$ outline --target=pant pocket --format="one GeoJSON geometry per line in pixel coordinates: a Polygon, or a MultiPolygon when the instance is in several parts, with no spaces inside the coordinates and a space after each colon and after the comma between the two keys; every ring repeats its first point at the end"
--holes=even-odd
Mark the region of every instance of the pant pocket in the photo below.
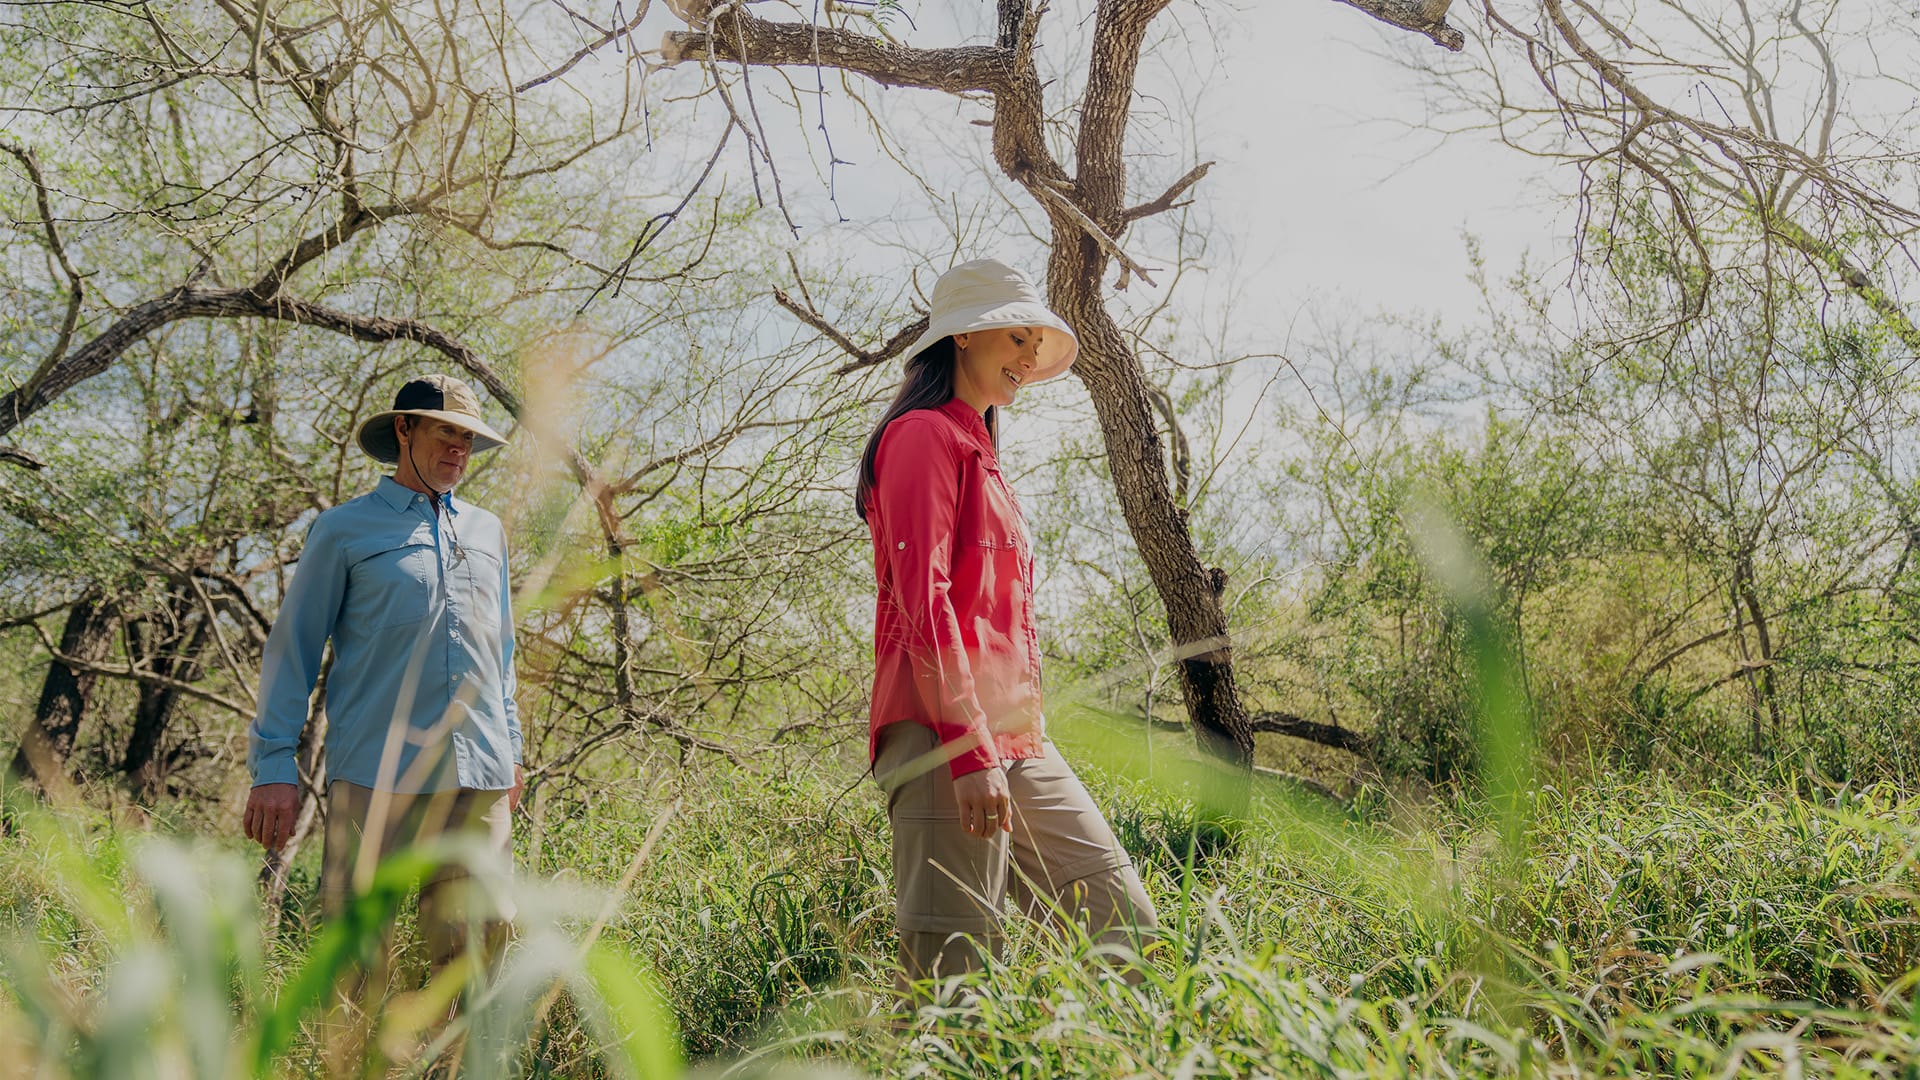
{"type": "Polygon", "coordinates": [[[924,820],[897,816],[893,821],[893,856],[896,891],[896,923],[901,930],[980,933],[997,928],[1008,882],[1008,840],[1002,832],[987,840],[964,833],[956,819],[924,820]]]}
{"type": "Polygon", "coordinates": [[[957,818],[957,805],[953,801],[949,771],[935,752],[938,748],[937,738],[930,729],[914,721],[899,721],[882,730],[873,770],[876,782],[887,795],[888,817],[918,820],[932,820],[944,814],[957,818]]]}

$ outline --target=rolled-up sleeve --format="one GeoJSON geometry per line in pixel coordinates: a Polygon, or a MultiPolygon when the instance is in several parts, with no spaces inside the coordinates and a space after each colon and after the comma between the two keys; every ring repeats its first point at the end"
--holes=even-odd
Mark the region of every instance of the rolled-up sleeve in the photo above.
{"type": "Polygon", "coordinates": [[[936,428],[933,418],[910,413],[889,425],[879,444],[873,505],[896,597],[909,638],[905,644],[920,690],[924,718],[948,753],[954,778],[999,765],[987,716],[978,699],[960,625],[949,595],[961,465],[958,448],[936,428]]]}
{"type": "Polygon", "coordinates": [[[503,543],[502,551],[499,594],[501,598],[500,620],[502,649],[501,664],[503,711],[506,720],[513,765],[523,763],[523,738],[517,710],[517,678],[515,670],[515,627],[512,606],[512,593],[506,549],[503,543]]]}
{"type": "Polygon", "coordinates": [[[346,558],[325,513],[313,524],[265,646],[256,716],[250,726],[248,761],[254,785],[298,782],[297,749],[328,638],[332,632],[345,596],[346,558]]]}

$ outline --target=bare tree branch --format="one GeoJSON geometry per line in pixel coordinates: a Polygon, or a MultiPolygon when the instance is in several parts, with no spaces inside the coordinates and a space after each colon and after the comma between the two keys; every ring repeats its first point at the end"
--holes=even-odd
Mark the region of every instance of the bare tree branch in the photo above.
{"type": "Polygon", "coordinates": [[[1138,277],[1151,287],[1155,285],[1151,272],[1126,253],[1112,237],[1073,202],[1071,198],[1055,190],[1048,183],[1029,184],[1029,189],[1076,224],[1082,232],[1097,243],[1107,254],[1122,264],[1124,271],[1116,288],[1125,288],[1128,273],[1138,277]]]}
{"type": "Polygon", "coordinates": [[[45,468],[45,463],[33,455],[19,449],[8,447],[0,447],[0,460],[20,467],[35,471],[45,468]]]}
{"type": "Polygon", "coordinates": [[[1130,223],[1171,210],[1181,203],[1177,201],[1208,174],[1214,162],[1208,161],[1200,164],[1179,179],[1164,192],[1154,199],[1127,209],[1121,213],[1123,221],[1130,223]]]}
{"type": "Polygon", "coordinates": [[[515,94],[524,94],[546,83],[562,77],[582,61],[609,44],[615,44],[618,50],[618,42],[624,37],[631,42],[631,35],[650,10],[650,0],[635,0],[635,13],[626,23],[612,27],[596,39],[585,44],[562,64],[540,75],[519,83],[514,89],[515,94]]]}
{"type": "Polygon", "coordinates": [[[834,369],[834,376],[842,376],[895,359],[927,330],[930,318],[924,315],[898,330],[876,349],[863,349],[809,305],[796,301],[783,290],[774,289],[775,301],[827,338],[849,355],[855,358],[853,362],[834,369]]]}
{"type": "Polygon", "coordinates": [[[1444,21],[1452,0],[1335,0],[1365,13],[1382,22],[1423,35],[1442,47],[1457,52],[1463,49],[1465,41],[1464,33],[1444,21]]]}
{"type": "Polygon", "coordinates": [[[856,73],[882,85],[940,90],[952,93],[999,90],[1008,83],[1013,50],[984,46],[926,49],[903,46],[829,26],[767,21],[736,9],[702,31],[666,33],[661,48],[667,62],[720,60],[738,62],[749,55],[753,64],[775,66],[824,66],[856,73]]]}
{"type": "Polygon", "coordinates": [[[34,189],[36,204],[45,233],[48,247],[68,282],[67,306],[55,342],[36,369],[18,389],[30,394],[36,390],[47,374],[65,355],[71,345],[85,298],[85,282],[70,260],[53,214],[46,182],[37,160],[30,150],[0,138],[0,148],[20,161],[27,172],[34,189]]]}
{"type": "Polygon", "coordinates": [[[246,704],[202,688],[191,682],[173,678],[130,665],[108,665],[63,653],[42,626],[34,622],[33,628],[50,656],[59,663],[75,671],[84,671],[104,676],[129,680],[173,690],[178,693],[217,705],[243,717],[252,719],[253,709],[246,704]]]}

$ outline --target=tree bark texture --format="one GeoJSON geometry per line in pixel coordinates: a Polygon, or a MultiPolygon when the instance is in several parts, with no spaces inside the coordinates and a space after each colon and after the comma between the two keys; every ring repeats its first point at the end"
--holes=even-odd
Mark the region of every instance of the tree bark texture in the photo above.
{"type": "MultiPolygon", "coordinates": [[[[24,732],[9,771],[14,777],[29,780],[43,791],[55,790],[66,782],[66,765],[99,675],[91,670],[77,670],[56,657],[50,663],[32,721],[24,732]]],[[[109,602],[89,594],[70,607],[59,645],[61,655],[84,661],[103,661],[110,651],[117,622],[109,602]]]]}
{"type": "Polygon", "coordinates": [[[1444,21],[1452,0],[1336,0],[1389,25],[1424,35],[1441,47],[1457,52],[1463,49],[1465,40],[1463,32],[1444,21]]]}

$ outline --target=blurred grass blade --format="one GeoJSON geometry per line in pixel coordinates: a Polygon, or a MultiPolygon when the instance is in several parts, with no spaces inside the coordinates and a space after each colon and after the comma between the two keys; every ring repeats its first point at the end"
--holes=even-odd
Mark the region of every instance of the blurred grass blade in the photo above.
{"type": "Polygon", "coordinates": [[[1417,498],[1409,509],[1409,528],[1427,568],[1440,587],[1448,607],[1461,624],[1475,680],[1478,706],[1475,739],[1482,788],[1498,825],[1502,851],[1510,866],[1524,857],[1531,820],[1530,801],[1534,783],[1536,733],[1533,716],[1510,633],[1500,612],[1498,591],[1479,549],[1435,501],[1417,498]]]}
{"type": "Polygon", "coordinates": [[[606,1030],[602,1037],[619,1051],[630,1080],[671,1080],[683,1075],[685,1062],[676,1023],[657,986],[634,957],[604,940],[591,947],[585,958],[586,975],[605,1011],[606,1030]]]}
{"type": "Polygon", "coordinates": [[[339,978],[356,963],[362,963],[384,943],[386,931],[408,894],[440,867],[440,858],[423,850],[411,848],[394,853],[381,862],[367,891],[353,899],[339,916],[329,920],[316,936],[305,963],[281,993],[273,1008],[262,1016],[252,1058],[254,1076],[272,1076],[274,1062],[287,1050],[299,1028],[301,1018],[317,1006],[324,1006],[339,978]]]}

